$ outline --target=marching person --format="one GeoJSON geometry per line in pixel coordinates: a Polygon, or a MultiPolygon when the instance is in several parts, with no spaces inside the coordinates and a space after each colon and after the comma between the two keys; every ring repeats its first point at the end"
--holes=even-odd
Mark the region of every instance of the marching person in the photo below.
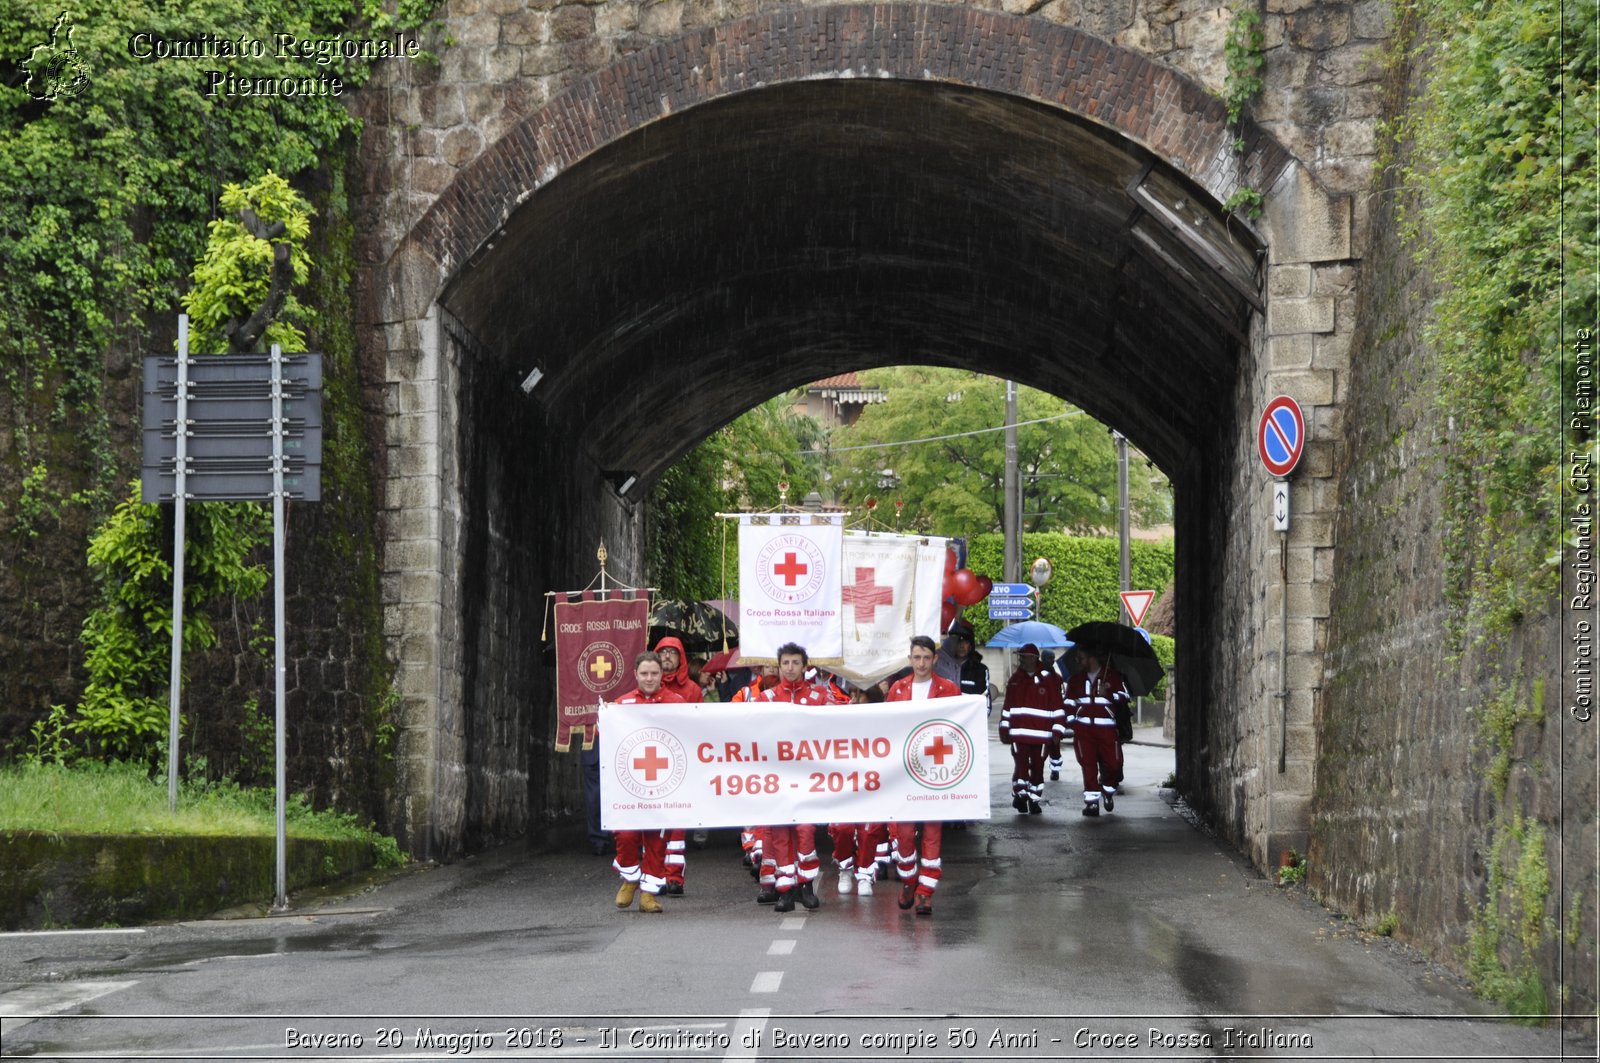
{"type": "Polygon", "coordinates": [[[1107,813],[1114,809],[1114,797],[1123,778],[1123,752],[1117,735],[1115,707],[1130,700],[1121,674],[1108,666],[1104,650],[1092,649],[1084,653],[1085,671],[1072,675],[1064,695],[1070,708],[1076,758],[1082,770],[1084,785],[1084,816],[1099,816],[1102,803],[1107,813]]]}
{"type": "MultiPolygon", "coordinates": [[[[682,642],[677,637],[667,636],[658,641],[655,651],[661,661],[662,675],[661,690],[674,694],[683,702],[694,703],[704,700],[702,690],[698,682],[692,677],[688,657],[682,642]]],[[[665,895],[680,896],[684,893],[686,869],[686,842],[689,832],[683,828],[674,828],[667,831],[666,852],[666,883],[661,892],[665,895]]]]}
{"type": "MultiPolygon", "coordinates": [[[[666,884],[666,858],[667,832],[659,830],[616,830],[614,834],[616,855],[613,866],[623,880],[614,900],[619,909],[629,909],[636,894],[640,896],[639,907],[642,912],[656,914],[664,910],[656,898],[666,884]]],[[[662,666],[660,657],[652,651],[644,651],[635,658],[636,688],[616,699],[616,704],[659,704],[682,703],[682,697],[662,688],[662,666]]]]}
{"type": "Polygon", "coordinates": [[[992,703],[989,690],[990,675],[981,655],[974,647],[974,629],[965,619],[957,618],[951,626],[943,647],[936,658],[935,673],[957,683],[961,693],[982,695],[985,699],[986,712],[992,712],[992,703]]]}
{"type": "MultiPolygon", "coordinates": [[[[1064,692],[1067,682],[1073,674],[1083,671],[1083,655],[1081,650],[1070,644],[1054,662],[1053,667],[1061,679],[1064,692]]],[[[1049,780],[1059,782],[1063,759],[1059,754],[1049,757],[1049,780]]],[[[1069,717],[1067,735],[1072,735],[1070,717],[1073,706],[1064,702],[1069,717]]],[[[1052,667],[1051,662],[1045,661],[1046,668],[1052,667]]]]}
{"type": "MultiPolygon", "coordinates": [[[[793,911],[796,897],[807,910],[819,908],[820,902],[813,885],[821,870],[816,847],[816,828],[814,824],[770,825],[761,829],[763,852],[760,877],[762,889],[757,898],[758,903],[775,903],[777,912],[793,911]],[[767,884],[771,868],[771,888],[767,884]]],[[[805,680],[809,657],[803,647],[791,642],[779,647],[777,653],[779,683],[761,692],[755,701],[759,704],[778,703],[819,706],[833,703],[828,693],[805,680]]]]}
{"type": "Polygon", "coordinates": [[[1060,758],[1060,743],[1066,732],[1066,716],[1060,679],[1055,672],[1041,670],[1039,648],[1030,642],[1018,651],[1019,669],[1008,682],[998,735],[1000,742],[1011,747],[1013,758],[1013,806],[1019,813],[1040,814],[1045,752],[1053,758],[1060,758]]]}
{"type": "MultiPolygon", "coordinates": [[[[733,703],[756,701],[762,692],[775,686],[779,681],[776,665],[762,664],[753,670],[750,682],[735,693],[729,701],[733,703]]],[[[743,865],[753,877],[761,878],[763,841],[760,827],[749,826],[741,830],[741,857],[743,865]]],[[[770,877],[761,881],[761,893],[757,895],[760,903],[773,903],[777,900],[774,880],[770,877]]]]}
{"type": "MultiPolygon", "coordinates": [[[[914,907],[917,915],[931,916],[933,897],[942,875],[942,843],[943,823],[939,821],[899,822],[893,824],[897,870],[902,884],[898,905],[902,910],[914,907]]],[[[916,636],[911,640],[909,656],[911,672],[892,686],[886,700],[890,702],[911,701],[957,696],[963,692],[954,682],[934,672],[937,651],[933,640],[926,636],[916,636]]]]}

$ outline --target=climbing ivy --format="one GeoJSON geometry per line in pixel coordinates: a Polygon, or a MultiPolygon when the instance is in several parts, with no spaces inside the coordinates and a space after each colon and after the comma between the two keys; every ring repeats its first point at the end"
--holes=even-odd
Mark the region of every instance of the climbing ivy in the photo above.
{"type": "MultiPolygon", "coordinates": [[[[1224,42],[1225,75],[1223,95],[1229,123],[1235,129],[1232,145],[1236,158],[1241,160],[1247,144],[1240,131],[1244,109],[1264,88],[1265,56],[1261,14],[1255,0],[1242,0],[1234,6],[1224,42]]],[[[1242,211],[1251,219],[1260,216],[1264,196],[1241,179],[1241,184],[1223,203],[1224,212],[1242,211]]]]}
{"type": "Polygon", "coordinates": [[[1413,146],[1409,162],[1401,169],[1406,243],[1437,284],[1424,335],[1437,356],[1437,404],[1447,437],[1443,441],[1446,503],[1443,538],[1455,646],[1509,632],[1528,612],[1545,608],[1558,590],[1560,542],[1559,506],[1563,450],[1592,447],[1592,433],[1561,424],[1561,397],[1572,385],[1563,354],[1563,303],[1567,332],[1594,325],[1597,308],[1593,252],[1597,212],[1594,129],[1596,51],[1584,35],[1596,20],[1597,0],[1412,0],[1401,21],[1418,23],[1425,43],[1426,81],[1411,116],[1390,129],[1413,146]]]}

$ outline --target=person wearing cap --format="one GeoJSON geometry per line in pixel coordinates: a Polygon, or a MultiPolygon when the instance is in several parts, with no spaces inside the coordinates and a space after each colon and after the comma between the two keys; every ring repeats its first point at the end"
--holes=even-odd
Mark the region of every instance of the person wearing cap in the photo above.
{"type": "Polygon", "coordinates": [[[1115,794],[1123,778],[1123,751],[1117,735],[1115,707],[1128,702],[1130,696],[1122,676],[1108,665],[1106,652],[1091,648],[1084,652],[1085,671],[1073,674],[1066,687],[1065,696],[1074,737],[1075,756],[1082,770],[1084,785],[1084,816],[1099,816],[1102,805],[1107,812],[1113,811],[1115,794]]]}
{"type": "Polygon", "coordinates": [[[1059,676],[1053,671],[1044,671],[1040,665],[1040,651],[1034,643],[1023,645],[1018,652],[1019,669],[1008,682],[999,730],[999,740],[1011,747],[1013,758],[1013,806],[1019,813],[1040,814],[1045,754],[1059,759],[1061,742],[1066,732],[1066,715],[1059,676]]]}
{"type": "Polygon", "coordinates": [[[934,671],[939,675],[958,684],[962,694],[980,694],[985,698],[986,712],[992,712],[992,704],[989,692],[990,682],[989,670],[983,662],[981,654],[974,648],[974,628],[966,621],[958,617],[951,625],[944,643],[936,658],[934,671]]]}

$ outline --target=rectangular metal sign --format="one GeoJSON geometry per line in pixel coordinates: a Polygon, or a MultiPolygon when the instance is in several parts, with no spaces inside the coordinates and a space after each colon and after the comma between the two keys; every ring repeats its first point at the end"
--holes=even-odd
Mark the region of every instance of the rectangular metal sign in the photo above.
{"type": "Polygon", "coordinates": [[[1034,603],[1033,597],[1005,596],[990,595],[986,600],[991,607],[998,606],[1003,607],[1007,606],[1032,607],[1034,603]]]}
{"type": "MultiPolygon", "coordinates": [[[[186,497],[199,501],[270,500],[273,488],[272,366],[269,354],[203,356],[189,359],[186,411],[186,497]]],[[[315,353],[283,355],[282,447],[285,458],[284,490],[291,498],[308,501],[320,500],[322,355],[315,353]]],[[[176,488],[178,358],[147,355],[144,361],[142,490],[146,501],[172,501],[176,488]]]]}
{"type": "Polygon", "coordinates": [[[1028,608],[1008,607],[991,607],[988,614],[990,619],[1024,620],[1033,619],[1033,610],[1028,608]]]}
{"type": "Polygon", "coordinates": [[[1027,596],[1031,597],[1034,592],[1034,587],[1026,583],[994,583],[991,589],[990,596],[1027,596]]]}

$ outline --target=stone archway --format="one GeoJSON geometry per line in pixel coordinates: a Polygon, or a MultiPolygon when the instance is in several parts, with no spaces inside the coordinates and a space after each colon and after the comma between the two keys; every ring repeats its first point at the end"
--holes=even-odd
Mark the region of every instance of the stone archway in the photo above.
{"type": "Polygon", "coordinates": [[[1351,257],[1349,201],[1328,197],[1280,144],[1253,128],[1239,156],[1221,104],[1175,71],[1067,27],[965,7],[911,4],[818,8],[756,15],[647,48],[574,84],[467,165],[400,243],[370,290],[373,321],[384,329],[389,395],[388,623],[407,720],[398,822],[414,851],[443,854],[554,816],[563,780],[541,763],[550,729],[536,710],[545,680],[520,649],[541,593],[575,577],[599,532],[628,563],[636,501],[614,493],[624,473],[646,480],[705,433],[765,395],[833,371],[907,359],[956,364],[976,346],[999,373],[1064,394],[1145,444],[1179,485],[1182,758],[1185,789],[1258,861],[1304,834],[1315,746],[1311,702],[1322,669],[1317,630],[1326,612],[1332,494],[1320,489],[1338,433],[1339,321],[1318,279],[1351,257]],[[718,129],[779,129],[805,111],[827,115],[807,135],[836,152],[873,137],[901,164],[941,136],[981,141],[952,193],[927,193],[930,211],[957,218],[987,159],[1004,158],[1019,191],[1005,203],[979,203],[963,231],[1017,234],[971,262],[914,221],[886,227],[869,246],[852,236],[877,203],[890,211],[920,168],[902,165],[894,180],[828,177],[817,156],[769,135],[752,155],[719,140],[718,129]],[[706,174],[708,158],[766,173],[764,188],[781,190],[788,169],[749,160],[810,161],[815,224],[771,229],[777,255],[681,256],[653,264],[637,242],[656,217],[668,247],[695,237],[671,220],[715,213],[685,174],[706,174]],[[1246,422],[1274,391],[1295,391],[1312,413],[1311,476],[1294,490],[1303,521],[1289,543],[1289,689],[1275,697],[1277,647],[1258,637],[1277,616],[1278,564],[1246,422]],[[1244,180],[1266,192],[1264,284],[1252,294],[1206,273],[1226,272],[1168,229],[1230,230],[1219,206],[1244,180]],[[692,415],[654,417],[650,389],[620,386],[695,342],[691,368],[717,384],[692,415]],[[1072,372],[1138,364],[1154,398],[1073,383],[1072,372]],[[1053,175],[1082,199],[1062,214],[1077,236],[1052,229],[1051,158],[1072,160],[1053,175]],[[624,209],[652,188],[677,181],[683,198],[660,211],[624,209]],[[959,312],[946,317],[917,291],[932,269],[959,312]],[[796,285],[790,316],[775,313],[759,278],[796,285]],[[1167,188],[1136,199],[1132,187],[1154,172],[1167,188]],[[983,328],[962,328],[975,309],[1001,308],[983,328]],[[907,343],[874,324],[875,316],[916,337],[907,343]],[[1272,767],[1280,743],[1294,750],[1281,774],[1272,767]],[[516,464],[536,454],[538,487],[516,464]],[[571,272],[586,283],[551,300],[571,272]],[[698,301],[672,284],[716,292],[698,301]],[[1075,326],[1091,339],[1056,342],[1075,326]],[[522,396],[533,367],[546,378],[522,396]],[[607,262],[607,238],[627,267],[607,262]],[[1045,260],[1034,277],[1015,264],[1045,260]]]}

